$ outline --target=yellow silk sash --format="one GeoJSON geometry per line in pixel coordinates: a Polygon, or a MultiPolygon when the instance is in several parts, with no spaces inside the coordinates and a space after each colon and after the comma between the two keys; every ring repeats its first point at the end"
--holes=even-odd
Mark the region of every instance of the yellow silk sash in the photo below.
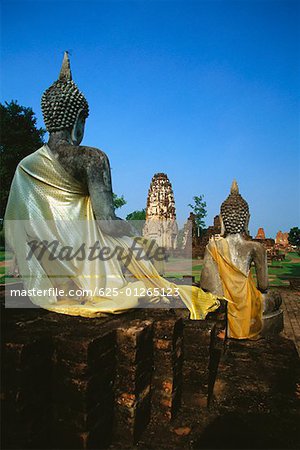
{"type": "Polygon", "coordinates": [[[208,250],[217,264],[223,287],[224,295],[228,300],[228,336],[232,338],[241,339],[251,338],[254,339],[258,336],[262,328],[262,294],[256,287],[250,271],[248,275],[245,274],[234,265],[231,261],[228,244],[226,240],[221,238],[217,246],[215,240],[211,239],[208,246],[208,250]]]}

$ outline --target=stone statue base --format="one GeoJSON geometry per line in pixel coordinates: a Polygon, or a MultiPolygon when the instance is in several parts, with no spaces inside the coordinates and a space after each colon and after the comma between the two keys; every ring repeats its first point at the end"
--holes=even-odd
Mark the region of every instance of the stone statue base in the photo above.
{"type": "Polygon", "coordinates": [[[279,291],[269,291],[268,293],[263,295],[263,301],[264,305],[263,314],[263,328],[261,333],[263,337],[275,335],[280,333],[284,328],[283,311],[280,307],[282,303],[282,299],[281,295],[279,291]]]}
{"type": "Polygon", "coordinates": [[[263,326],[261,334],[264,337],[276,335],[283,331],[284,327],[283,310],[280,309],[278,310],[268,314],[264,314],[263,317],[263,326]]]}

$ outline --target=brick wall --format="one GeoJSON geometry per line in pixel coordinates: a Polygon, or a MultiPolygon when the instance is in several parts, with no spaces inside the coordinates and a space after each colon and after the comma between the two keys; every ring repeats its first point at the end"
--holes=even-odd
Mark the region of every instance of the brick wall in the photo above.
{"type": "Polygon", "coordinates": [[[6,310],[2,315],[2,354],[3,358],[1,398],[2,402],[3,448],[40,448],[81,449],[104,448],[111,444],[120,448],[129,448],[136,443],[149,424],[174,419],[183,401],[188,402],[194,396],[201,400],[199,405],[206,409],[211,368],[215,347],[216,321],[190,321],[187,317],[187,311],[165,310],[136,310],[125,314],[101,319],[85,319],[50,313],[40,310],[6,310]]]}

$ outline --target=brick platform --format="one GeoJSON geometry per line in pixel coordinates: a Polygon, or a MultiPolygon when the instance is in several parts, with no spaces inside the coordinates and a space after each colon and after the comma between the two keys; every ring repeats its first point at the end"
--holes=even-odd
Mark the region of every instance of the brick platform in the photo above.
{"type": "MultiPolygon", "coordinates": [[[[210,354],[213,360],[216,345],[211,330],[216,330],[218,315],[208,321],[189,321],[187,310],[138,310],[102,319],[86,319],[61,315],[37,309],[25,310],[9,309],[2,312],[2,337],[3,375],[2,380],[3,448],[26,448],[93,449],[106,448],[111,444],[119,448],[131,448],[140,438],[150,423],[168,423],[176,417],[182,402],[182,397],[189,388],[189,378],[195,362],[197,374],[203,374],[205,380],[210,380],[210,354]],[[196,335],[198,340],[195,349],[191,341],[196,335]],[[193,358],[197,351],[201,358],[193,358]],[[184,345],[186,345],[186,355],[184,361],[184,345]]],[[[208,400],[208,381],[198,392],[208,400]]]]}
{"type": "Polygon", "coordinates": [[[137,310],[121,315],[100,319],[85,319],[54,314],[41,310],[6,310],[2,316],[2,368],[1,387],[3,448],[69,449],[132,448],[136,446],[143,449],[206,448],[262,448],[266,449],[277,448],[299,449],[300,439],[298,428],[300,368],[296,349],[298,314],[298,293],[282,289],[286,313],[286,330],[282,336],[256,341],[227,341],[224,353],[224,342],[218,339],[218,331],[224,327],[224,313],[208,317],[206,321],[189,321],[187,310],[137,310]]]}

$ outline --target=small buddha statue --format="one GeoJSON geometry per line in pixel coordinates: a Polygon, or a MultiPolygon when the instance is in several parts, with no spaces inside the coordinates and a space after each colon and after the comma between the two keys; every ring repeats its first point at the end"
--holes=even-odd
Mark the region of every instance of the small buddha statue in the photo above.
{"type": "Polygon", "coordinates": [[[282,312],[278,310],[282,300],[279,295],[268,290],[267,256],[266,251],[262,245],[249,239],[248,227],[250,216],[248,203],[240,195],[237,182],[233,181],[230,194],[222,204],[220,217],[221,225],[221,237],[211,238],[206,248],[200,282],[201,288],[216,295],[225,297],[228,301],[228,328],[227,333],[229,338],[244,339],[255,339],[273,330],[282,331],[282,312]],[[255,285],[251,272],[251,264],[254,264],[256,275],[257,285],[255,285]]]}

